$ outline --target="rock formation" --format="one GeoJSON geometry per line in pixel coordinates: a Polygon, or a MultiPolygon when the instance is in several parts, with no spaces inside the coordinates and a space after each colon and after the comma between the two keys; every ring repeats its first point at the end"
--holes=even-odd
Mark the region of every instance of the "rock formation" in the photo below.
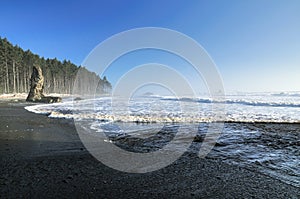
{"type": "Polygon", "coordinates": [[[26,101],[35,102],[50,103],[61,102],[62,99],[59,97],[46,96],[43,94],[44,82],[44,77],[43,77],[41,68],[37,65],[33,65],[33,70],[30,81],[30,91],[26,100],[26,101]]]}
{"type": "Polygon", "coordinates": [[[42,71],[40,67],[36,65],[34,65],[33,68],[33,70],[30,81],[30,91],[26,100],[27,101],[38,101],[42,99],[43,96],[44,98],[43,92],[44,82],[44,78],[42,74],[42,71]]]}

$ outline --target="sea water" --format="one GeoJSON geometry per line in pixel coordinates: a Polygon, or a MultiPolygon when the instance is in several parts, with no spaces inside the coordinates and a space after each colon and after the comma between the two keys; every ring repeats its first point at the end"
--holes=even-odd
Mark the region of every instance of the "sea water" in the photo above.
{"type": "MultiPolygon", "coordinates": [[[[96,133],[103,132],[107,135],[107,141],[115,142],[115,144],[125,149],[140,152],[159,149],[172,139],[180,125],[189,134],[191,128],[197,128],[198,136],[205,136],[209,123],[218,122],[225,122],[224,127],[213,150],[208,154],[207,158],[220,158],[230,163],[256,169],[263,173],[274,177],[287,183],[300,187],[300,92],[287,92],[285,93],[237,93],[226,95],[225,100],[215,100],[207,96],[190,97],[186,96],[181,97],[167,96],[139,96],[129,99],[102,97],[75,101],[71,98],[62,103],[37,105],[25,107],[28,111],[41,114],[45,114],[53,118],[72,118],[76,121],[88,121],[89,128],[96,133]],[[220,119],[212,107],[222,105],[225,116],[220,119]],[[128,145],[128,136],[140,138],[141,142],[133,142],[128,145]]],[[[175,150],[182,150],[179,143],[175,150]]]]}

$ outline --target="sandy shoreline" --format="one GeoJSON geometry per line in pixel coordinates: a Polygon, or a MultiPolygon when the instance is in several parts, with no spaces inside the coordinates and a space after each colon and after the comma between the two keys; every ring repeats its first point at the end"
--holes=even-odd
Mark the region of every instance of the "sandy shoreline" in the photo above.
{"type": "Polygon", "coordinates": [[[107,167],[95,159],[86,151],[77,134],[72,120],[56,119],[51,119],[44,116],[31,113],[24,109],[25,104],[6,101],[0,103],[0,147],[1,166],[0,183],[0,196],[5,197],[44,197],[48,198],[59,197],[65,197],[70,198],[74,196],[101,198],[300,198],[300,189],[254,171],[227,164],[217,159],[199,159],[196,154],[187,153],[170,166],[157,171],[145,174],[130,174],[117,171],[107,167]]]}

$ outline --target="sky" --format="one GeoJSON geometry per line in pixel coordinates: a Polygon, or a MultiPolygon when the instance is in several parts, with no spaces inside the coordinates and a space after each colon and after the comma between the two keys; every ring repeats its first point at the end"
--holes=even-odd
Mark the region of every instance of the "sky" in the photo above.
{"type": "MultiPolygon", "coordinates": [[[[0,8],[0,37],[5,37],[11,42],[20,46],[25,50],[29,49],[33,52],[46,58],[56,58],[60,60],[70,60],[77,65],[81,65],[90,52],[100,43],[118,33],[135,28],[150,27],[159,27],[171,29],[182,33],[197,41],[206,51],[215,63],[220,74],[226,91],[300,91],[300,0],[246,0],[242,1],[234,0],[223,1],[211,0],[193,0],[189,1],[157,0],[150,1],[136,0],[120,1],[122,0],[92,1],[88,0],[30,1],[2,0],[0,8]]],[[[153,61],[163,61],[162,54],[158,59],[147,57],[147,52],[143,52],[143,57],[138,54],[130,61],[127,57],[124,68],[120,68],[123,62],[107,71],[107,76],[114,86],[125,71],[135,66],[129,63],[138,58],[137,64],[141,64],[153,61]]],[[[178,64],[174,68],[180,68],[178,64]]],[[[188,75],[185,70],[184,75],[188,75]]]]}

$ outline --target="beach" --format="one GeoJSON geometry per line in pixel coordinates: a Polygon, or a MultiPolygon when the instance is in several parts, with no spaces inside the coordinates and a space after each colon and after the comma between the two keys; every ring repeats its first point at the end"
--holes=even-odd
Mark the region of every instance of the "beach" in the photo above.
{"type": "MultiPolygon", "coordinates": [[[[14,198],[18,197],[33,198],[70,198],[79,197],[102,198],[300,198],[300,189],[264,174],[254,169],[250,169],[236,165],[230,164],[219,158],[209,158],[200,159],[195,153],[187,152],[180,158],[169,166],[154,172],[139,174],[126,173],[115,170],[104,165],[96,159],[86,150],[77,133],[72,119],[62,119],[48,118],[48,116],[31,113],[23,108],[29,105],[23,100],[14,101],[6,100],[0,102],[0,147],[1,166],[0,181],[0,198],[14,198]]],[[[293,125],[299,131],[299,125],[293,125]]]]}

